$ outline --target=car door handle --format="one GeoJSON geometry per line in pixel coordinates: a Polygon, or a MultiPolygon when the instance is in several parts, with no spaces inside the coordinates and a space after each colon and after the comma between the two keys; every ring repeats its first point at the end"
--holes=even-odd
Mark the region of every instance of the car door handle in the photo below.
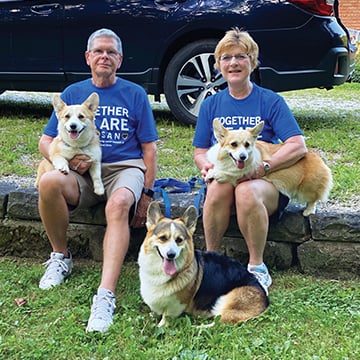
{"type": "Polygon", "coordinates": [[[155,0],[154,3],[158,5],[174,5],[178,3],[182,3],[187,1],[185,0],[155,0]]]}
{"type": "Polygon", "coordinates": [[[59,9],[61,7],[59,3],[50,3],[52,4],[36,5],[35,5],[31,7],[31,11],[36,14],[43,15],[47,15],[51,13],[55,10],[59,9]]]}

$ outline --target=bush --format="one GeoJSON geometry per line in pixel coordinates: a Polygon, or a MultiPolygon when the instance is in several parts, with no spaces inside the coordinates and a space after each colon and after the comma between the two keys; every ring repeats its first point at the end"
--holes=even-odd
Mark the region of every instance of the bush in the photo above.
{"type": "Polygon", "coordinates": [[[360,43],[359,46],[356,56],[355,61],[355,69],[354,73],[352,77],[352,82],[360,83],[360,43]]]}

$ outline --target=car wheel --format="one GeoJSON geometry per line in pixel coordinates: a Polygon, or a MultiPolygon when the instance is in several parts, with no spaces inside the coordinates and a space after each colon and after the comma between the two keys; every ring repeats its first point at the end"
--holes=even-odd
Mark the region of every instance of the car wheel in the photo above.
{"type": "Polygon", "coordinates": [[[181,122],[190,125],[195,125],[201,104],[205,98],[226,87],[226,83],[219,72],[214,67],[215,62],[213,53],[218,40],[216,39],[208,39],[194,42],[184,47],[176,53],[168,65],[164,77],[164,91],[167,103],[174,116],[181,122]]]}

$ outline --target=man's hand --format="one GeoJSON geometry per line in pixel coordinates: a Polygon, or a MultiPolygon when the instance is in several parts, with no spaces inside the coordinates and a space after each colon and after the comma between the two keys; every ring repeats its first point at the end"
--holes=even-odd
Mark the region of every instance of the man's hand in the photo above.
{"type": "Polygon", "coordinates": [[[152,200],[153,199],[145,194],[142,194],[142,195],[139,201],[135,215],[130,225],[134,228],[141,228],[145,226],[146,224],[147,214],[147,210],[149,205],[152,200]]]}
{"type": "Polygon", "coordinates": [[[92,163],[90,160],[90,157],[84,154],[77,154],[79,155],[75,155],[69,162],[69,165],[70,169],[82,175],[91,167],[92,163]]]}

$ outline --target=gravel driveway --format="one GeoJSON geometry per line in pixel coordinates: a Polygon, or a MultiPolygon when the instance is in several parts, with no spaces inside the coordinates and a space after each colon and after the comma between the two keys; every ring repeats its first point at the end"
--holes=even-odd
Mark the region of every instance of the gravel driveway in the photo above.
{"type": "MultiPolygon", "coordinates": [[[[323,96],[317,93],[316,97],[309,93],[299,91],[295,92],[280,93],[285,99],[292,111],[303,109],[304,105],[310,109],[319,111],[332,109],[332,111],[341,113],[352,111],[360,111],[360,102],[358,99],[350,100],[340,99],[340,102],[337,98],[336,102],[328,96],[329,93],[325,90],[320,90],[323,92],[323,96]]],[[[30,102],[32,101],[44,104],[51,104],[54,93],[38,92],[7,91],[1,94],[1,99],[7,101],[30,102]]],[[[153,96],[149,96],[150,102],[154,109],[160,109],[169,110],[164,96],[162,96],[162,102],[160,103],[153,101],[153,96]]]]}

